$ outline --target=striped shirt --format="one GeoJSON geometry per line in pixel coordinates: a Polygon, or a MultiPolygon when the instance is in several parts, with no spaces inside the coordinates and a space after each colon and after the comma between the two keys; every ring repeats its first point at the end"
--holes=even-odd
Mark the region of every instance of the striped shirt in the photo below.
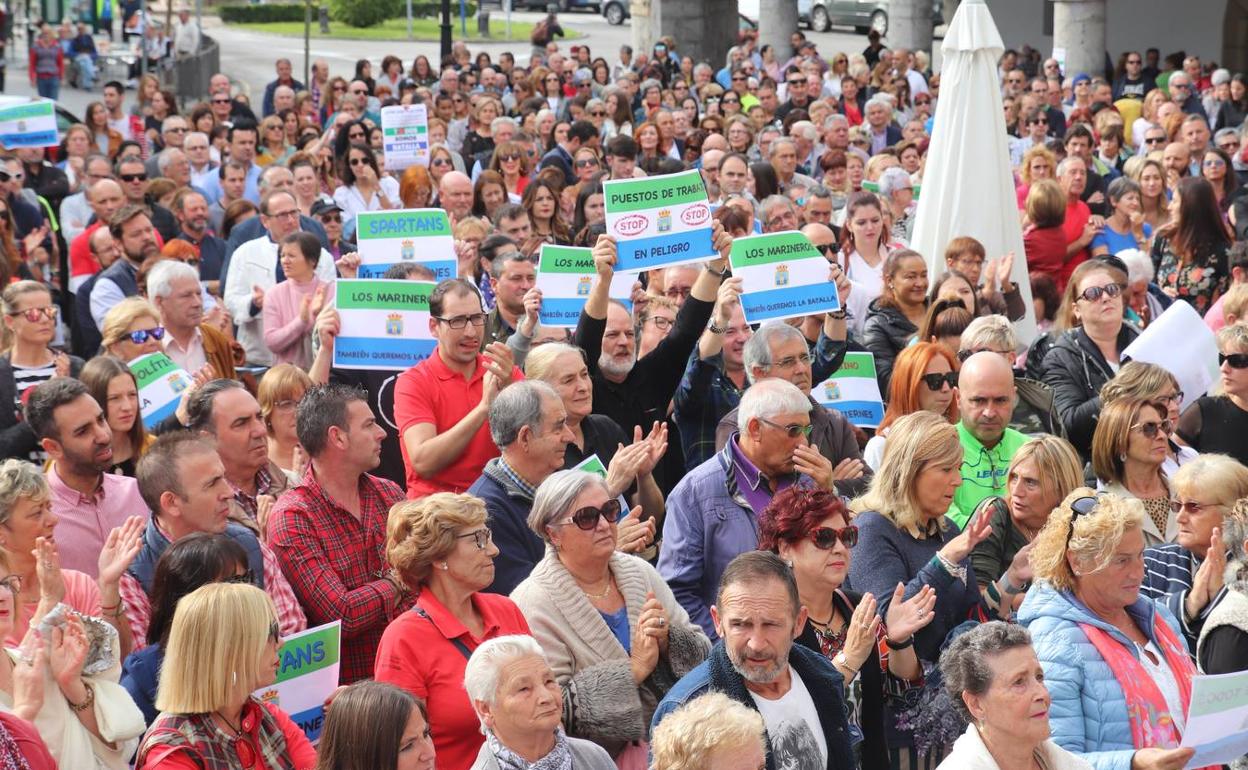
{"type": "MultiPolygon", "coordinates": [[[[28,367],[12,364],[12,368],[15,385],[15,409],[18,414],[22,414],[25,396],[27,391],[47,381],[56,376],[55,359],[43,366],[28,367]]],[[[37,444],[27,459],[40,466],[47,462],[48,454],[37,444]]]]}
{"type": "Polygon", "coordinates": [[[1193,652],[1204,620],[1226,591],[1225,587],[1201,610],[1198,616],[1189,623],[1184,607],[1185,601],[1201,562],[1192,552],[1176,543],[1170,543],[1146,548],[1144,552],[1145,576],[1140,591],[1141,595],[1167,607],[1176,618],[1189,647],[1193,652]]]}

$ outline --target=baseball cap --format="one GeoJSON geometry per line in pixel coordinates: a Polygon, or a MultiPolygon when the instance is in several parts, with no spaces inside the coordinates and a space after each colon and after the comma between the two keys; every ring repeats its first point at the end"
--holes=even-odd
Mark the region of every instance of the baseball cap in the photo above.
{"type": "Polygon", "coordinates": [[[317,200],[313,205],[310,212],[312,217],[318,217],[324,214],[336,211],[341,213],[342,209],[336,202],[331,199],[322,198],[317,200]]]}

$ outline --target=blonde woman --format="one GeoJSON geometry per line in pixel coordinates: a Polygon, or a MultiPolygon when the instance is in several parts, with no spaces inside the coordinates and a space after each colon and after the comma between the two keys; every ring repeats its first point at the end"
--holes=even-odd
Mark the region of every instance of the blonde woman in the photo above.
{"type": "Polygon", "coordinates": [[[301,729],[281,708],[256,698],[252,692],[273,684],[281,664],[276,653],[281,643],[279,625],[273,604],[263,590],[249,584],[212,582],[179,599],[168,641],[155,703],[160,712],[140,747],[135,765],[138,770],[178,770],[191,767],[232,767],[234,758],[253,757],[250,767],[314,770],[317,755],[301,729]],[[207,764],[208,757],[231,757],[216,764],[207,764]]]}
{"type": "Polygon", "coordinates": [[[268,436],[268,454],[270,460],[289,475],[296,484],[301,479],[308,464],[308,457],[299,444],[296,432],[296,411],[299,402],[313,383],[305,371],[290,363],[281,363],[268,370],[261,379],[257,389],[257,398],[268,436]]]}
{"type": "Polygon", "coordinates": [[[285,122],[282,118],[276,115],[270,115],[262,120],[259,127],[259,145],[255,161],[257,165],[284,164],[294,151],[294,147],[287,142],[285,122]]]}
{"type": "MultiPolygon", "coordinates": [[[[1184,394],[1175,376],[1167,369],[1159,365],[1140,361],[1129,361],[1121,367],[1116,375],[1101,388],[1100,395],[1103,407],[1121,398],[1135,398],[1164,403],[1166,407],[1166,417],[1174,426],[1178,426],[1184,394]]],[[[1172,432],[1169,438],[1169,444],[1166,458],[1161,469],[1168,476],[1173,476],[1180,466],[1196,458],[1199,453],[1177,440],[1177,434],[1172,432]]]]}
{"type": "Polygon", "coordinates": [[[0,354],[0,403],[15,405],[13,409],[0,409],[0,453],[7,457],[23,457],[39,463],[46,459],[46,454],[37,445],[36,437],[27,423],[19,419],[21,399],[26,391],[56,376],[78,376],[83,365],[82,359],[51,348],[56,328],[58,310],[47,287],[36,281],[24,280],[7,285],[0,296],[0,308],[3,312],[3,336],[0,346],[5,351],[0,354]]]}
{"type": "Polygon", "coordinates": [[[1166,609],[1139,594],[1146,569],[1144,560],[1146,516],[1136,501],[1082,487],[1073,491],[1052,514],[1034,543],[1030,559],[1037,580],[1019,609],[1019,622],[1028,628],[1052,698],[1049,716],[1053,742],[1100,768],[1183,768],[1195,750],[1178,748],[1191,696],[1191,679],[1195,672],[1177,622],[1166,609]]]}
{"type": "Polygon", "coordinates": [[[161,324],[159,312],[146,298],[136,296],[127,298],[112,307],[105,316],[101,325],[102,347],[108,353],[128,363],[144,355],[161,351],[166,329],[161,324]]]}
{"type": "Polygon", "coordinates": [[[1214,395],[1202,396],[1184,410],[1178,423],[1178,436],[1196,451],[1228,454],[1240,462],[1248,465],[1248,324],[1240,322],[1224,328],[1217,334],[1220,380],[1214,395]]]}
{"type": "Polygon", "coordinates": [[[651,746],[652,770],[702,770],[709,767],[718,770],[763,770],[766,766],[766,728],[761,714],[719,692],[711,691],[687,702],[667,715],[655,730],[651,746]]]}
{"type": "Polygon", "coordinates": [[[1016,188],[1016,195],[1019,211],[1025,211],[1029,192],[1033,184],[1042,179],[1055,179],[1057,161],[1055,154],[1042,144],[1033,146],[1024,153],[1019,169],[1020,182],[1016,188]]]}

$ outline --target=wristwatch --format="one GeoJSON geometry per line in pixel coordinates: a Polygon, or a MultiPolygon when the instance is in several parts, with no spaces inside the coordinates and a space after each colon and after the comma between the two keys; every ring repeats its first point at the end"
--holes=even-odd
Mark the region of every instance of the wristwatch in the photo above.
{"type": "Polygon", "coordinates": [[[726,265],[724,269],[720,271],[713,269],[710,262],[707,262],[705,266],[706,271],[718,277],[722,280],[728,278],[731,274],[731,265],[726,265]]]}
{"type": "Polygon", "coordinates": [[[714,319],[709,322],[707,329],[713,334],[721,335],[726,333],[728,327],[721,327],[717,325],[714,319]]]}

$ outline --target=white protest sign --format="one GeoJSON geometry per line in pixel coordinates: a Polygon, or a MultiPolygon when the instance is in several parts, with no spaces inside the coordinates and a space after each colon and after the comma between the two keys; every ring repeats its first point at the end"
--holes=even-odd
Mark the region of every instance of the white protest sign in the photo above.
{"type": "Polygon", "coordinates": [[[455,277],[459,270],[450,223],[446,211],[442,209],[401,209],[373,212],[362,212],[357,215],[357,250],[361,261],[358,278],[380,278],[391,265],[402,262],[412,262],[424,265],[434,272],[436,282],[455,277]]]}
{"type": "Polygon", "coordinates": [[[192,383],[192,375],[176,365],[164,352],[155,352],[133,359],[128,365],[136,380],[141,414],[144,425],[149,430],[166,418],[175,413],[183,393],[192,383]]]}
{"type": "Polygon", "coordinates": [[[1121,354],[1123,360],[1129,359],[1160,365],[1169,371],[1177,380],[1185,397],[1181,410],[1208,392],[1219,376],[1216,337],[1196,311],[1185,301],[1175,301],[1142,332],[1121,354]]]}
{"type": "Polygon", "coordinates": [[[258,699],[279,706],[315,745],[319,738],[324,722],[324,701],[339,685],[341,621],[334,621],[284,638],[278,651],[279,667],[275,684],[253,693],[258,699]]]}
{"type": "Polygon", "coordinates": [[[374,279],[341,279],[336,283],[335,304],[340,318],[340,329],[334,343],[333,366],[337,368],[386,370],[407,369],[419,363],[433,353],[436,343],[429,329],[429,297],[437,284],[429,282],[374,279]]]}
{"type": "Polygon", "coordinates": [[[1180,746],[1196,748],[1196,752],[1186,765],[1187,769],[1229,764],[1248,753],[1248,670],[1220,675],[1197,675],[1192,678],[1192,689],[1189,710],[1180,746]]]}
{"type": "Polygon", "coordinates": [[[0,107],[0,145],[8,149],[23,147],[43,147],[56,146],[59,142],[55,111],[55,103],[50,100],[39,100],[5,105],[0,107]]]}
{"type": "Polygon", "coordinates": [[[729,257],[734,276],[742,278],[741,306],[747,323],[759,323],[823,313],[841,309],[835,283],[829,281],[829,261],[801,232],[790,231],[737,238],[733,241],[729,257]]]}
{"type": "Polygon", "coordinates": [[[876,428],[883,418],[884,408],[876,374],[873,354],[868,352],[847,352],[841,366],[831,377],[813,387],[811,394],[817,402],[840,412],[854,425],[865,428],[876,428]]]}
{"type": "MultiPolygon", "coordinates": [[[[540,249],[536,280],[536,286],[542,290],[542,301],[539,322],[543,327],[561,327],[574,328],[592,288],[596,275],[591,249],[543,244],[540,249]]],[[[636,279],[634,274],[617,272],[613,276],[608,295],[631,306],[631,292],[636,279]]]]}
{"type": "Polygon", "coordinates": [[[386,168],[390,170],[403,170],[414,165],[429,166],[430,148],[428,134],[427,107],[423,104],[418,105],[395,105],[382,108],[380,113],[383,138],[383,152],[386,168]]]}
{"type": "Polygon", "coordinates": [[[604,204],[607,233],[616,238],[618,247],[616,270],[620,272],[635,272],[719,257],[713,248],[711,210],[700,171],[690,170],[681,173],[634,179],[611,180],[604,182],[604,204]]]}

